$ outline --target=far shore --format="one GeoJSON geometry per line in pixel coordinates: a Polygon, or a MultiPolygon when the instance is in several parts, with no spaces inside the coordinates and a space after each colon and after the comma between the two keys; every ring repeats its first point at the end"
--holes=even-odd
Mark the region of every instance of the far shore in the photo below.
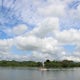
{"type": "Polygon", "coordinates": [[[76,62],[69,60],[55,61],[56,60],[53,61],[47,60],[43,63],[44,62],[31,61],[14,61],[16,60],[9,61],[5,60],[1,60],[0,63],[0,67],[23,67],[36,68],[43,68],[41,69],[45,68],[49,69],[50,68],[69,68],[80,67],[80,62],[76,62]]]}

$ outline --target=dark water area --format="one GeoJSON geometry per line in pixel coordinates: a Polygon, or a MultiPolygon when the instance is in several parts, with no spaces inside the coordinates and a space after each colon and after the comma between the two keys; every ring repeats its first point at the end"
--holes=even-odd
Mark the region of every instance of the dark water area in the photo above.
{"type": "Polygon", "coordinates": [[[29,68],[19,67],[15,68],[17,67],[13,68],[8,68],[10,67],[6,68],[8,67],[4,68],[6,67],[2,68],[4,67],[0,67],[0,80],[80,80],[80,68],[75,68],[61,69],[51,69],[43,71],[42,71],[37,68],[29,68]]]}

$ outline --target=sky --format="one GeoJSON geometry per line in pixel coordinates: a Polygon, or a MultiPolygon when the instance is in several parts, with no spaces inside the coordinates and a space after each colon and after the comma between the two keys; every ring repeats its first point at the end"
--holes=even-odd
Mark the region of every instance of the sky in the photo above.
{"type": "Polygon", "coordinates": [[[0,60],[11,60],[26,61],[30,60],[37,61],[45,61],[46,59],[53,60],[64,60],[64,59],[76,61],[80,61],[80,0],[0,0],[0,60]]]}

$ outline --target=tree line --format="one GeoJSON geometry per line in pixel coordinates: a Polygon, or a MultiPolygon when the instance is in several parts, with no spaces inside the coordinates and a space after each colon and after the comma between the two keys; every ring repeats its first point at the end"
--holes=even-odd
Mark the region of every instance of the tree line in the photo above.
{"type": "MultiPolygon", "coordinates": [[[[14,61],[16,60],[9,61],[3,60],[1,61],[0,62],[0,66],[5,67],[43,67],[43,63],[42,62],[28,61],[14,61]]],[[[54,59],[54,61],[46,60],[44,63],[44,67],[49,68],[62,68],[75,67],[80,67],[80,62],[76,62],[68,60],[59,61],[55,61],[54,59]]]]}
{"type": "Polygon", "coordinates": [[[14,61],[16,60],[9,61],[3,60],[1,61],[0,62],[0,66],[5,67],[10,67],[8,66],[13,67],[41,67],[42,65],[42,63],[40,62],[28,61],[14,61]]]}
{"type": "Polygon", "coordinates": [[[45,67],[48,68],[68,68],[72,67],[70,68],[75,67],[80,67],[80,62],[76,62],[69,60],[58,61],[54,61],[46,60],[44,63],[45,67]]]}

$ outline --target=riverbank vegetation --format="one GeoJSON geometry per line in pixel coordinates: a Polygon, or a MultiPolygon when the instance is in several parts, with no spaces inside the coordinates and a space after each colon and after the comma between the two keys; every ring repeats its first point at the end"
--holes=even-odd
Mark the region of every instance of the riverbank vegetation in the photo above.
{"type": "MultiPolygon", "coordinates": [[[[28,61],[13,61],[15,60],[9,61],[3,60],[1,61],[0,62],[0,66],[3,67],[43,67],[43,63],[42,62],[28,61]]],[[[80,62],[76,62],[68,60],[59,61],[55,61],[54,59],[54,61],[46,60],[44,63],[44,67],[49,68],[68,68],[72,67],[70,68],[75,67],[80,67],[80,62]]]]}
{"type": "Polygon", "coordinates": [[[15,60],[11,61],[2,60],[1,62],[0,60],[0,66],[5,67],[10,67],[8,66],[13,67],[42,67],[42,63],[40,62],[28,61],[13,61],[15,60]]]}
{"type": "Polygon", "coordinates": [[[48,68],[67,68],[72,67],[70,68],[75,67],[80,67],[80,62],[76,62],[69,60],[58,61],[54,61],[46,60],[44,63],[45,67],[48,68]]]}

